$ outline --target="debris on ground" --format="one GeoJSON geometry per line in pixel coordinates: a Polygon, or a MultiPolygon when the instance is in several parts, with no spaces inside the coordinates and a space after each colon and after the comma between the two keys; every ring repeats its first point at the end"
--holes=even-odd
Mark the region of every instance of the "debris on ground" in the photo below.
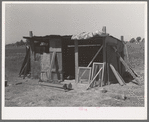
{"type": "Polygon", "coordinates": [[[120,100],[124,100],[129,99],[125,96],[127,95],[121,94],[111,94],[110,97],[120,100]]]}
{"type": "Polygon", "coordinates": [[[8,85],[7,83],[9,82],[6,80],[5,81],[5,87],[9,86],[8,85]]]}
{"type": "Polygon", "coordinates": [[[22,84],[22,82],[19,82],[14,85],[17,85],[22,84]]]}
{"type": "Polygon", "coordinates": [[[103,87],[100,91],[103,93],[106,93],[108,91],[104,88],[103,87]]]}

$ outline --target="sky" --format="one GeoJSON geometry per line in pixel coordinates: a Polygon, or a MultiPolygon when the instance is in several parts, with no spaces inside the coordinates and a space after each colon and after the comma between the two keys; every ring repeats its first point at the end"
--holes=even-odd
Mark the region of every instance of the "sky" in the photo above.
{"type": "Polygon", "coordinates": [[[146,26],[145,24],[146,20],[145,19],[146,15],[145,2],[137,4],[135,3],[128,4],[120,3],[122,4],[110,3],[103,3],[99,2],[94,3],[90,2],[89,4],[85,3],[70,3],[72,2],[59,4],[54,3],[42,4],[44,3],[36,4],[38,3],[31,4],[27,3],[21,4],[22,3],[17,4],[12,2],[13,3],[6,3],[5,6],[5,20],[2,24],[5,24],[5,44],[14,43],[22,39],[25,41],[22,36],[29,36],[29,31],[33,31],[33,36],[42,36],[54,34],[55,35],[69,35],[78,34],[82,32],[94,32],[98,30],[101,31],[103,26],[106,26],[106,32],[115,37],[119,39],[123,35],[125,41],[129,41],[131,38],[135,38],[139,36],[144,39],[145,35],[145,30],[146,26]]]}

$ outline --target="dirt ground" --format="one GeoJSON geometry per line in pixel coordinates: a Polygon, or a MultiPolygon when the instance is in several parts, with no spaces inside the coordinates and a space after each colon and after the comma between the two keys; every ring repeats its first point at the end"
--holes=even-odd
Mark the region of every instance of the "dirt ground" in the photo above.
{"type": "Polygon", "coordinates": [[[137,85],[131,82],[126,84],[125,86],[121,86],[117,83],[102,87],[97,87],[87,90],[86,89],[88,85],[86,84],[75,84],[75,80],[67,80],[63,82],[66,83],[71,83],[73,88],[72,90],[65,92],[63,89],[46,86],[44,86],[38,83],[38,79],[33,79],[25,78],[27,79],[18,78],[18,74],[20,70],[25,54],[25,48],[11,48],[6,49],[5,62],[6,66],[5,67],[6,72],[4,73],[7,75],[6,78],[8,81],[8,85],[10,86],[5,87],[5,106],[8,107],[43,107],[41,106],[48,107],[109,107],[107,106],[116,107],[143,107],[144,105],[144,70],[144,44],[137,45],[138,46],[137,48],[135,44],[129,44],[128,46],[128,50],[130,62],[133,67],[132,67],[141,77],[142,78],[140,86],[137,85]],[[104,93],[102,91],[103,88],[108,91],[104,93]],[[17,86],[16,83],[20,83],[17,86]],[[125,98],[126,99],[121,99],[121,98],[125,98]]]}
{"type": "MultiPolygon", "coordinates": [[[[44,85],[39,84],[38,80],[28,79],[24,79],[18,78],[14,84],[9,84],[10,86],[6,87],[5,92],[5,106],[8,107],[14,107],[18,106],[23,107],[31,107],[35,106],[41,107],[39,106],[50,107],[76,107],[80,106],[85,107],[111,107],[109,106],[116,107],[121,107],[119,106],[126,107],[143,107],[144,105],[144,81],[143,79],[140,86],[139,86],[131,82],[123,86],[121,86],[117,83],[118,84],[112,84],[108,86],[91,88],[92,89],[86,90],[88,84],[75,84],[75,80],[67,80],[63,82],[66,83],[71,83],[73,88],[72,90],[65,92],[63,89],[51,87],[44,85]],[[102,93],[103,88],[108,91],[106,93],[102,93]],[[126,99],[121,99],[124,95],[126,99]],[[21,84],[16,85],[15,86],[16,82],[21,84]]],[[[143,75],[143,71],[142,70],[142,74],[139,75],[143,75]]]]}

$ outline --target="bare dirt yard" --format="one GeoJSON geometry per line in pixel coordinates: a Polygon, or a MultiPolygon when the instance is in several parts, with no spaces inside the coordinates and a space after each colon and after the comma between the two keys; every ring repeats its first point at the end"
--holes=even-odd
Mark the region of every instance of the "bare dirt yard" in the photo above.
{"type": "Polygon", "coordinates": [[[65,92],[63,89],[46,86],[42,85],[38,83],[38,79],[33,79],[27,78],[23,79],[18,77],[19,71],[21,67],[23,60],[25,56],[25,47],[18,47],[6,48],[5,59],[5,76],[8,81],[9,86],[5,87],[5,106],[8,107],[31,107],[35,106],[42,107],[40,106],[49,107],[102,107],[106,107],[110,106],[115,107],[143,107],[144,105],[144,50],[144,43],[139,43],[141,44],[127,44],[129,54],[130,62],[132,66],[133,69],[141,76],[142,80],[140,85],[137,85],[131,82],[126,84],[125,86],[121,86],[117,83],[118,84],[112,84],[108,86],[101,87],[97,87],[87,90],[86,89],[88,85],[86,84],[80,84],[76,85],[74,80],[65,80],[64,83],[72,83],[73,90],[72,90],[65,92]],[[101,92],[104,88],[107,92],[101,92]],[[17,85],[15,84],[18,83],[17,85]]]}

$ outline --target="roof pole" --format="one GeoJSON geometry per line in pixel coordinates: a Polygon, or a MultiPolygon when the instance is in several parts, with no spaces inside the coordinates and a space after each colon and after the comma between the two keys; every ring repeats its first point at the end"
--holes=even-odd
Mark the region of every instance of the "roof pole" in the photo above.
{"type": "Polygon", "coordinates": [[[29,37],[33,37],[33,35],[32,31],[29,31],[29,37]]]}
{"type": "Polygon", "coordinates": [[[121,41],[124,41],[124,36],[121,36],[121,41]]]}
{"type": "Polygon", "coordinates": [[[104,70],[104,76],[103,81],[101,85],[101,86],[106,85],[107,81],[107,55],[106,51],[107,53],[106,48],[106,39],[104,39],[103,42],[103,56],[104,70]]]}
{"type": "MultiPolygon", "coordinates": [[[[30,44],[32,48],[33,58],[34,56],[34,62],[36,59],[35,60],[36,55],[35,57],[36,53],[35,52],[34,40],[30,41],[30,44]]],[[[29,37],[33,37],[33,32],[31,31],[29,31],[29,37]]]]}
{"type": "Polygon", "coordinates": [[[103,26],[102,31],[102,33],[106,34],[106,26],[103,26]]]}

